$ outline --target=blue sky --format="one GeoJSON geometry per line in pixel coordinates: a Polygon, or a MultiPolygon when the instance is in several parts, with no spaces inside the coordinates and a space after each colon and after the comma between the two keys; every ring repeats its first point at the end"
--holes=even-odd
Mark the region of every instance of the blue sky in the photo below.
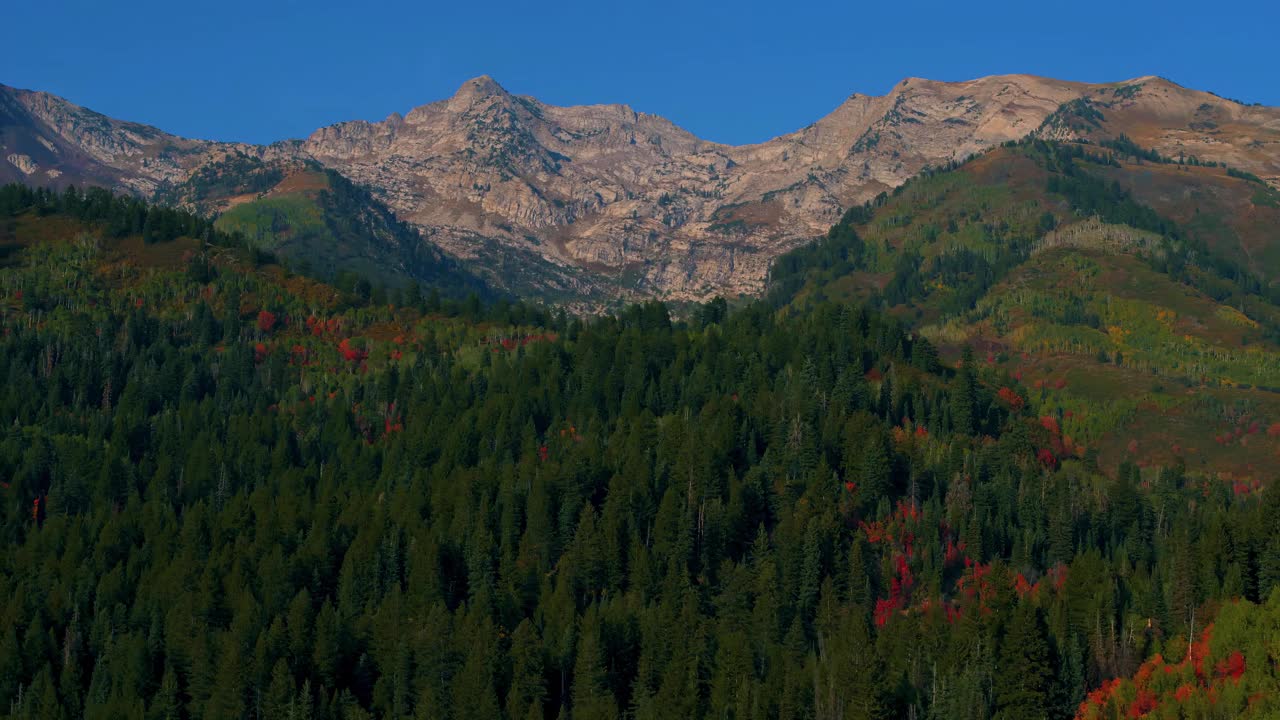
{"type": "Polygon", "coordinates": [[[261,142],[303,136],[324,125],[346,119],[378,119],[450,95],[466,78],[489,73],[509,90],[556,104],[619,102],[662,115],[707,139],[731,143],[760,142],[818,119],[854,91],[882,95],[904,76],[957,80],[992,74],[1022,72],[1083,81],[1110,81],[1151,74],[1248,102],[1280,105],[1280,63],[1274,54],[1280,25],[1280,2],[1253,0],[1227,2],[953,2],[705,3],[683,2],[373,2],[292,1],[76,2],[18,0],[0,13],[7,27],[0,48],[0,83],[49,91],[115,117],[146,122],[189,137],[261,142]]]}

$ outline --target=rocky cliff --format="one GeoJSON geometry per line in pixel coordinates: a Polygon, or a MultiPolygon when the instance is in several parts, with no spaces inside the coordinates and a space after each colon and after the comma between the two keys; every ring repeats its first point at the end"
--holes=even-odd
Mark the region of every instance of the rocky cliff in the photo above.
{"type": "Polygon", "coordinates": [[[380,189],[387,202],[407,219],[436,231],[434,239],[455,255],[470,257],[484,248],[477,235],[537,253],[553,263],[578,268],[623,293],[693,299],[716,293],[748,294],[760,291],[771,257],[826,230],[845,208],[899,184],[926,165],[943,163],[1028,134],[1064,102],[1080,95],[1085,86],[1014,76],[954,84],[907,79],[885,97],[852,96],[828,116],[803,130],[757,145],[734,147],[702,141],[666,120],[617,105],[562,108],[511,95],[488,76],[466,82],[453,97],[377,123],[351,122],[319,130],[301,145],[305,153],[359,181],[380,189]]]}

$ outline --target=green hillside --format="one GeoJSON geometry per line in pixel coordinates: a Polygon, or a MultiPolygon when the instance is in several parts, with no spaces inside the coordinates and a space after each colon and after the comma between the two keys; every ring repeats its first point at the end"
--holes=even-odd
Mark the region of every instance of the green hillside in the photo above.
{"type": "MultiPolygon", "coordinates": [[[[866,299],[906,319],[953,357],[965,344],[978,349],[987,381],[1015,388],[1045,414],[1055,415],[1082,451],[1099,453],[1105,467],[1115,468],[1123,459],[1164,468],[1184,462],[1189,469],[1233,483],[1257,481],[1280,455],[1280,439],[1263,431],[1280,420],[1280,289],[1231,258],[1243,247],[1275,248],[1267,233],[1241,236],[1205,221],[1180,223],[1141,201],[1126,185],[1141,186],[1151,166],[1112,148],[1027,142],[999,149],[958,166],[922,176],[868,206],[852,210],[821,242],[780,258],[770,279],[773,302],[798,310],[823,299],[866,299]]],[[[1188,196],[1223,196],[1210,191],[1222,183],[1250,187],[1252,181],[1226,175],[1223,169],[1183,165],[1174,172],[1188,196]]]]}
{"type": "Polygon", "coordinates": [[[470,292],[490,293],[484,282],[422,238],[419,232],[401,221],[366,191],[336,173],[312,168],[291,172],[262,193],[244,198],[219,215],[214,225],[223,231],[242,235],[249,242],[285,258],[302,273],[346,285],[361,277],[379,284],[402,287],[413,281],[434,287],[446,294],[462,296],[470,292]]]}

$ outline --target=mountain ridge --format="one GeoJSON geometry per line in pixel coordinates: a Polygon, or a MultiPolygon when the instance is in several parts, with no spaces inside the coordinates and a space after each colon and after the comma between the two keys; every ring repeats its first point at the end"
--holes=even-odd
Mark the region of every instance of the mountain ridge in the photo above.
{"type": "MultiPolygon", "coordinates": [[[[846,210],[900,185],[922,169],[944,165],[1033,134],[1055,140],[1093,141],[1126,135],[1163,154],[1192,151],[1198,159],[1228,163],[1280,185],[1280,109],[1243,105],[1151,75],[1098,85],[1015,74],[948,82],[906,77],[882,97],[854,93],[814,123],[758,144],[730,145],[704,140],[667,119],[619,103],[559,107],[509,92],[487,74],[463,82],[453,95],[375,121],[351,120],[319,128],[306,137],[262,145],[185,139],[142,124],[115,120],[47,94],[0,87],[0,178],[37,184],[100,183],[150,198],[181,186],[202,170],[240,153],[267,164],[314,160],[371,189],[374,195],[446,253],[479,266],[509,265],[517,257],[538,257],[555,275],[579,275],[574,292],[583,297],[701,300],[714,295],[758,295],[773,257],[824,233],[846,210]]],[[[544,291],[535,276],[517,290],[534,294],[544,291]]],[[[203,209],[221,211],[214,197],[203,209]]]]}

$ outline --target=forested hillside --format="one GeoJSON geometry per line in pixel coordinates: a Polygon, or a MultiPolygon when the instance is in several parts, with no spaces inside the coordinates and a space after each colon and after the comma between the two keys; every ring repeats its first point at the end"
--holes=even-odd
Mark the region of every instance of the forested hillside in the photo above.
{"type": "Polygon", "coordinates": [[[0,533],[0,713],[13,718],[656,718],[1051,718],[1168,715],[1182,702],[1201,718],[1268,717],[1280,711],[1274,641],[1259,640],[1276,621],[1280,567],[1280,497],[1210,480],[1179,462],[1144,470],[1129,461],[1104,472],[1033,385],[963,349],[954,363],[899,318],[855,299],[808,297],[781,314],[769,303],[707,304],[682,321],[655,302],[587,321],[507,302],[451,301],[415,286],[375,297],[298,277],[193,217],[94,194],[49,195],[11,186],[0,192],[0,421],[0,533]],[[1151,679],[1155,652],[1177,670],[1151,679]]]}
{"type": "Polygon", "coordinates": [[[1268,480],[1280,446],[1280,287],[1236,258],[1262,257],[1280,247],[1274,223],[1255,223],[1275,210],[1271,192],[1228,168],[1150,160],[1151,154],[1128,143],[1064,144],[1029,141],[1004,147],[958,165],[934,170],[863,207],[853,208],[821,241],[780,258],[771,277],[771,302],[791,313],[826,300],[867,301],[906,321],[953,359],[965,344],[977,348],[980,360],[999,375],[1026,384],[1040,413],[1055,415],[1080,452],[1094,452],[1109,475],[1126,461],[1155,469],[1183,463],[1190,471],[1249,493],[1268,480]]]}

